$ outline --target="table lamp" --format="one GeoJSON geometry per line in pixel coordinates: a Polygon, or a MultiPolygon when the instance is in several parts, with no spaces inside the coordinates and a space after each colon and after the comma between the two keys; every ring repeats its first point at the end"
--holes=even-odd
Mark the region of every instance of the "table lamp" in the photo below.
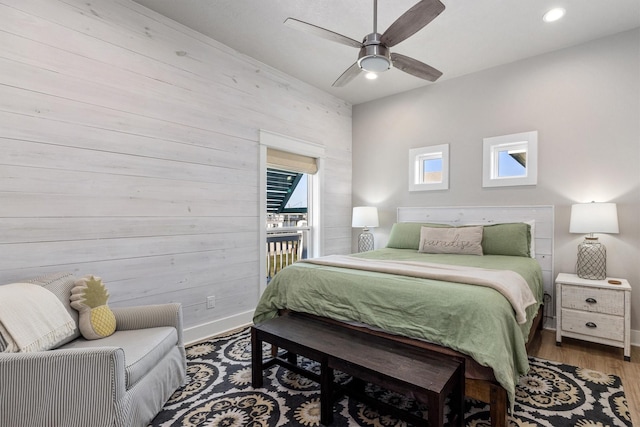
{"type": "Polygon", "coordinates": [[[596,280],[602,280],[606,278],[606,247],[602,244],[598,242],[598,238],[593,235],[595,233],[610,233],[617,234],[619,231],[617,213],[617,208],[615,203],[602,203],[590,202],[592,203],[575,204],[571,206],[570,227],[570,233],[578,233],[587,234],[584,241],[578,245],[578,250],[576,272],[580,278],[596,280]]]}
{"type": "Polygon", "coordinates": [[[374,249],[374,238],[373,234],[369,232],[369,227],[379,227],[378,212],[376,207],[354,207],[353,210],[352,223],[352,227],[362,227],[363,230],[358,239],[358,252],[366,252],[374,249]]]}

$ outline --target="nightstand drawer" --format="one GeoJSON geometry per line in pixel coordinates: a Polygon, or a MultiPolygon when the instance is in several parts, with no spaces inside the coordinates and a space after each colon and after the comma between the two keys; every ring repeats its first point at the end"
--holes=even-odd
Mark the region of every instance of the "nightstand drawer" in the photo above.
{"type": "Polygon", "coordinates": [[[624,305],[625,292],[607,289],[591,288],[581,286],[565,285],[562,286],[562,307],[578,310],[624,316],[625,312],[625,303],[624,305]]]}
{"type": "Polygon", "coordinates": [[[624,317],[615,316],[590,312],[579,311],[567,309],[562,309],[561,316],[561,325],[562,331],[570,332],[624,342],[624,334],[625,328],[624,317]]]}

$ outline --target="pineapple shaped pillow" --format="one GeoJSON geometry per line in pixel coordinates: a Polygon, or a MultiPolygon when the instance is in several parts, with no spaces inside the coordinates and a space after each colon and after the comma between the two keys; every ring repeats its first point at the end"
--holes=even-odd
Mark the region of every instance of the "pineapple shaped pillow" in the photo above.
{"type": "Polygon", "coordinates": [[[88,275],[76,281],[70,297],[71,306],[79,312],[79,329],[84,338],[88,340],[92,340],[106,337],[114,333],[116,328],[116,320],[113,313],[107,304],[109,295],[100,277],[88,275]]]}

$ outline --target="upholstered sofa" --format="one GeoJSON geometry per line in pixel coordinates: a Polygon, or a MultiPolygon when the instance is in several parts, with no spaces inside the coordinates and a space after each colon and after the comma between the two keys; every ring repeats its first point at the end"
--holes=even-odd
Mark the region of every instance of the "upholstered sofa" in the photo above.
{"type": "MultiPolygon", "coordinates": [[[[78,330],[53,350],[30,352],[0,353],[0,427],[24,426],[81,426],[86,427],[113,426],[146,426],[152,420],[172,394],[186,380],[186,362],[182,331],[182,313],[180,304],[111,308],[116,318],[116,332],[107,337],[95,340],[85,340],[78,330]]],[[[76,279],[71,273],[57,273],[27,281],[47,288],[57,296],[77,324],[79,315],[70,305],[70,295],[76,279]]]]}

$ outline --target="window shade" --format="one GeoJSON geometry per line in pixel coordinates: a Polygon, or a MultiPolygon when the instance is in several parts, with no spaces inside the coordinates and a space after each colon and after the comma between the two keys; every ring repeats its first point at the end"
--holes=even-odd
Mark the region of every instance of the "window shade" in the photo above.
{"type": "Polygon", "coordinates": [[[295,172],[299,172],[309,174],[315,174],[318,170],[317,163],[315,158],[306,156],[269,148],[267,148],[267,166],[270,167],[295,172]]]}

